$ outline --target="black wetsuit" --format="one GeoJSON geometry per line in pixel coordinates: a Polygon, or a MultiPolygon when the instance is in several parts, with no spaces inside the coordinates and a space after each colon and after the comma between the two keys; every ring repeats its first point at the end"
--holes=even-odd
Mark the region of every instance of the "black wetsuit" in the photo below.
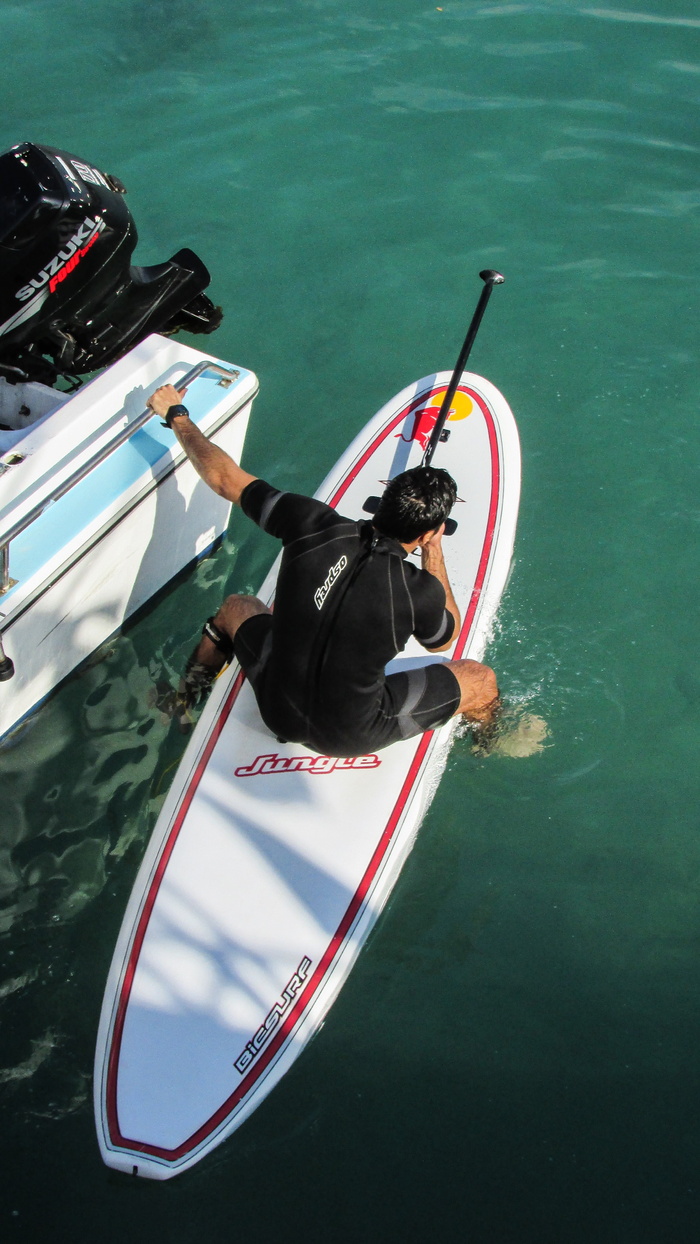
{"type": "Polygon", "coordinates": [[[248,485],[241,496],[241,509],[264,530],[283,541],[284,549],[272,616],[260,614],[246,620],[236,632],[235,653],[253,685],[263,721],[278,736],[324,754],[343,756],[364,754],[446,722],[458,708],[460,694],[456,676],[440,661],[419,669],[385,676],[385,666],[402,650],[412,633],[427,649],[442,647],[452,636],[455,621],[445,606],[445,591],[437,578],[406,560],[406,551],[397,540],[379,535],[370,522],[348,520],[323,503],[301,495],[280,492],[259,478],[248,485]]]}

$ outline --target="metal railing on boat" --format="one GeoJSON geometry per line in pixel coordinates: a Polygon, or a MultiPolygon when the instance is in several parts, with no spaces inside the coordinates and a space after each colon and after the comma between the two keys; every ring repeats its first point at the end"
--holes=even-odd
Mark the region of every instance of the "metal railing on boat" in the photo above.
{"type": "MultiPolygon", "coordinates": [[[[0,537],[0,597],[17,583],[10,576],[10,546],[12,541],[42,515],[49,506],[61,498],[128,440],[152,418],[156,417],[149,407],[144,412],[119,431],[111,440],[44,498],[0,537]]],[[[237,369],[224,367],[220,364],[209,360],[202,360],[176,383],[179,389],[186,388],[205,372],[212,371],[220,375],[219,384],[226,388],[241,375],[237,369]]]]}

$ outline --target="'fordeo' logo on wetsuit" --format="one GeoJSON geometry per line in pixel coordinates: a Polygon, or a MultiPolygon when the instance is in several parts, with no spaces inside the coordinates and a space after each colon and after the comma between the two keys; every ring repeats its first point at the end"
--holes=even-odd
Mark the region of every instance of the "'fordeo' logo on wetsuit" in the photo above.
{"type": "Polygon", "coordinates": [[[239,767],[234,771],[236,776],[243,777],[256,776],[260,774],[283,773],[302,771],[314,774],[327,774],[335,770],[368,769],[377,767],[382,763],[376,754],[339,758],[319,755],[315,756],[281,757],[277,754],[264,754],[256,757],[251,765],[239,767]]]}
{"type": "Polygon", "coordinates": [[[317,589],[314,596],[314,600],[317,607],[320,611],[333,585],[349,562],[344,554],[337,563],[331,568],[325,581],[322,586],[317,589]]]}

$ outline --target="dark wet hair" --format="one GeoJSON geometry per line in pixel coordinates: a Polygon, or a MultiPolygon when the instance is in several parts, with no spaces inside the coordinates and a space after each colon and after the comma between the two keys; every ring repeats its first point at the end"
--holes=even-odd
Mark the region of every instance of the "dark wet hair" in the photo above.
{"type": "Polygon", "coordinates": [[[413,468],[398,475],[387,484],[374,517],[374,525],[382,534],[393,537],[403,543],[410,543],[426,532],[437,528],[447,519],[458,494],[455,482],[448,472],[442,469],[426,466],[413,468]]]}

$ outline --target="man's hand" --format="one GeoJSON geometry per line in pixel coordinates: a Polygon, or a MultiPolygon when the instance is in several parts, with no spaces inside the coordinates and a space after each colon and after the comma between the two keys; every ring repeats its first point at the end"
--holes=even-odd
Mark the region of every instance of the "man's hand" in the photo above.
{"type": "Polygon", "coordinates": [[[146,404],[154,413],[164,419],[170,407],[182,403],[188,389],[177,390],[172,384],[166,384],[158,388],[147,400],[146,404]]]}
{"type": "MultiPolygon", "coordinates": [[[[198,474],[215,493],[239,505],[241,495],[246,486],[256,478],[243,470],[225,451],[206,438],[194,422],[183,416],[175,416],[171,425],[176,437],[198,474]]],[[[147,400],[147,405],[156,415],[165,418],[171,406],[181,404],[187,389],[179,390],[169,383],[158,388],[147,400]]]]}
{"type": "Polygon", "coordinates": [[[435,551],[442,553],[442,539],[445,529],[445,522],[431,533],[425,536],[420,542],[421,552],[422,555],[435,551]]]}
{"type": "Polygon", "coordinates": [[[447,525],[443,522],[435,531],[430,534],[426,540],[424,547],[436,546],[441,548],[441,542],[447,525]]]}
{"type": "Polygon", "coordinates": [[[443,580],[444,573],[444,557],[442,549],[442,539],[445,529],[444,523],[421,543],[421,559],[423,568],[443,580]]]}

